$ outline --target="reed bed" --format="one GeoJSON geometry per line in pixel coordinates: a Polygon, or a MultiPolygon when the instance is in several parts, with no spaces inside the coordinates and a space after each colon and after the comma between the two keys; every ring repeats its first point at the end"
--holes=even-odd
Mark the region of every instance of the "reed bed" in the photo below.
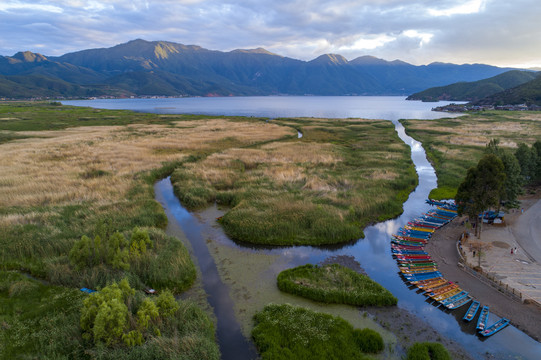
{"type": "Polygon", "coordinates": [[[324,244],[341,243],[362,237],[362,229],[368,222],[390,218],[400,214],[402,203],[416,184],[416,175],[409,158],[409,150],[397,137],[391,124],[387,122],[348,119],[344,120],[288,119],[282,123],[304,130],[303,139],[284,140],[253,147],[234,147],[215,153],[177,169],[172,176],[176,194],[184,205],[192,209],[201,208],[215,201],[231,207],[230,211],[223,217],[222,222],[229,236],[237,240],[255,243],[279,245],[324,244]]]}
{"type": "Polygon", "coordinates": [[[355,329],[347,322],[341,318],[326,314],[287,304],[281,305],[270,304],[254,316],[255,326],[252,332],[252,336],[259,351],[262,359],[369,359],[365,353],[376,353],[383,350],[383,342],[380,335],[375,331],[367,329],[361,330],[355,329]]]}
{"type": "Polygon", "coordinates": [[[308,264],[306,265],[282,271],[278,276],[277,280],[278,288],[282,291],[304,297],[313,300],[326,303],[331,303],[346,304],[360,306],[388,306],[397,304],[397,300],[388,290],[365,275],[359,274],[352,270],[336,264],[320,266],[308,264]]]}

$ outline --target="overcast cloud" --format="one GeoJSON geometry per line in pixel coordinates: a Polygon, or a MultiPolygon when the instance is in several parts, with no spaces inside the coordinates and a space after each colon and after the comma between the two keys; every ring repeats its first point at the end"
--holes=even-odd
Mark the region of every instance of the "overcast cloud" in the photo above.
{"type": "Polygon", "coordinates": [[[502,66],[541,66],[541,5],[538,0],[374,0],[370,1],[360,0],[248,0],[230,1],[208,0],[0,0],[0,55],[11,55],[24,49],[50,56],[91,48],[109,47],[138,38],[149,40],[163,40],[224,51],[262,47],[277,54],[305,60],[310,60],[324,53],[338,53],[350,60],[363,55],[371,55],[390,60],[399,59],[415,64],[425,64],[435,61],[459,63],[484,63],[502,66]]]}

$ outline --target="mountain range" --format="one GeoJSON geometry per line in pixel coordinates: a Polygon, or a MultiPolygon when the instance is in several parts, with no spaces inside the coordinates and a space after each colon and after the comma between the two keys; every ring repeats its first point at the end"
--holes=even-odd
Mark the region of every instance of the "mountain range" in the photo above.
{"type": "Polygon", "coordinates": [[[370,56],[363,56],[349,61],[338,54],[324,54],[310,61],[303,61],[274,54],[261,48],[249,50],[235,50],[228,52],[210,50],[197,46],[161,41],[147,41],[139,39],[109,48],[83,50],[55,57],[24,51],[11,56],[0,56],[0,97],[11,98],[54,97],[131,96],[146,96],[151,95],[174,96],[310,95],[408,95],[431,87],[447,85],[461,81],[474,81],[495,76],[513,69],[480,64],[468,64],[460,65],[436,62],[428,65],[417,66],[399,60],[388,61],[370,56]]]}

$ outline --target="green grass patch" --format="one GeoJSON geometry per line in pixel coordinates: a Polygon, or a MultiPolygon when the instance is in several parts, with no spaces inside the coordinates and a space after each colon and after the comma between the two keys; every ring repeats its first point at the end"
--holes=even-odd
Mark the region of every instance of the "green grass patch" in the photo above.
{"type": "Polygon", "coordinates": [[[369,278],[369,277],[337,264],[320,266],[308,264],[294,268],[282,271],[278,276],[277,282],[280,290],[314,300],[326,303],[332,303],[347,304],[359,306],[385,306],[396,305],[397,300],[389,291],[379,284],[369,278]]]}
{"type": "Polygon", "coordinates": [[[415,343],[408,351],[406,360],[451,360],[451,357],[446,348],[442,345],[438,343],[425,342],[423,343],[415,343]]]}
{"type": "Polygon", "coordinates": [[[290,360],[301,359],[366,359],[370,358],[364,353],[376,353],[382,350],[383,341],[377,332],[371,331],[356,330],[346,321],[338,317],[312,311],[307,309],[286,304],[282,305],[269,304],[263,310],[254,316],[255,326],[252,332],[252,336],[258,349],[262,359],[286,359],[290,360]]]}

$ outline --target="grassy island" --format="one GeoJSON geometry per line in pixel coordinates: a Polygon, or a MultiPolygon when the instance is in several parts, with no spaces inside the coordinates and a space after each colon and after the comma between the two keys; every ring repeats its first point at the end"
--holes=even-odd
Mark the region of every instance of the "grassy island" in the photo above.
{"type": "Polygon", "coordinates": [[[305,265],[283,271],[278,275],[277,283],[280,290],[320,302],[329,303],[336,303],[360,306],[383,306],[396,305],[397,300],[389,291],[379,284],[369,278],[369,277],[337,264],[321,266],[309,264],[305,265]]]}
{"type": "Polygon", "coordinates": [[[229,237],[242,242],[271,245],[317,245],[342,243],[363,237],[362,228],[369,223],[395,217],[401,213],[403,203],[417,183],[417,178],[410,156],[410,150],[398,137],[391,122],[354,119],[339,120],[321,119],[285,119],[270,121],[276,126],[292,129],[301,129],[303,138],[292,137],[255,146],[241,146],[234,136],[221,143],[228,148],[200,158],[176,170],[172,176],[175,192],[183,204],[193,209],[204,207],[215,202],[229,206],[230,210],[220,220],[229,237]]]}
{"type": "Polygon", "coordinates": [[[378,353],[384,349],[384,343],[379,333],[369,329],[355,329],[346,321],[341,318],[286,304],[282,305],[269,304],[263,310],[254,316],[255,326],[252,332],[252,336],[259,351],[262,359],[285,359],[289,360],[302,359],[370,359],[365,353],[378,353]]]}

